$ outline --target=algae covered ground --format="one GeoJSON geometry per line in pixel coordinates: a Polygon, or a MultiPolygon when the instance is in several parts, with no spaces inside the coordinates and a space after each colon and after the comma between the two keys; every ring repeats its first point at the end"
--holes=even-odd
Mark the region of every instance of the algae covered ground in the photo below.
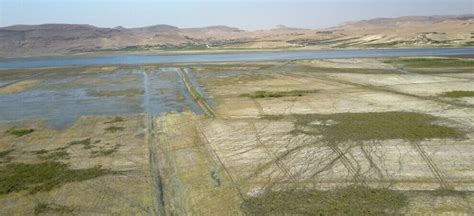
{"type": "Polygon", "coordinates": [[[474,193],[474,114],[472,58],[406,57],[398,58],[331,59],[251,62],[233,62],[52,68],[10,69],[0,70],[0,82],[8,89],[0,89],[0,215],[418,215],[468,215],[473,213],[474,193]]]}

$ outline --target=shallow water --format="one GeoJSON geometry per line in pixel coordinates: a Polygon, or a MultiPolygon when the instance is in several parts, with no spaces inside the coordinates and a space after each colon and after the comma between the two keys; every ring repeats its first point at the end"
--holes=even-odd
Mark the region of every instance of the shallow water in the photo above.
{"type": "Polygon", "coordinates": [[[119,70],[112,73],[94,74],[58,74],[42,81],[40,85],[32,89],[12,94],[0,94],[0,121],[20,121],[32,119],[46,119],[51,127],[61,128],[68,127],[79,117],[83,115],[121,115],[141,113],[148,113],[152,115],[157,115],[169,112],[181,112],[187,109],[197,113],[202,112],[189,95],[182,81],[178,76],[176,68],[164,68],[152,71],[144,71],[137,67],[136,69],[124,70],[119,70]],[[134,90],[143,94],[129,96],[95,96],[90,92],[112,92],[126,89],[134,90]]]}
{"type": "Polygon", "coordinates": [[[335,58],[376,57],[422,56],[439,56],[462,55],[474,55],[474,48],[420,48],[416,49],[374,49],[352,50],[328,50],[306,51],[261,52],[231,53],[197,54],[169,55],[127,55],[111,56],[89,57],[66,57],[44,58],[22,58],[2,59],[0,62],[0,68],[19,68],[42,67],[63,66],[86,65],[128,64],[166,63],[201,62],[238,61],[253,61],[276,60],[313,59],[335,58]]]}

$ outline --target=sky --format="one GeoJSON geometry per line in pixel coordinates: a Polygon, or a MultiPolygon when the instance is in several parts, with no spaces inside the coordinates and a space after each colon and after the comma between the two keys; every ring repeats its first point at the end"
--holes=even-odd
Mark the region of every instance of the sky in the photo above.
{"type": "Polygon", "coordinates": [[[278,25],[303,28],[321,28],[334,26],[345,22],[382,17],[386,17],[438,15],[457,15],[474,13],[474,0],[275,0],[173,0],[0,0],[0,26],[7,26],[21,24],[63,23],[74,24],[89,24],[101,27],[137,27],[161,24],[167,24],[182,27],[199,27],[215,25],[226,25],[247,30],[268,29],[278,25]]]}

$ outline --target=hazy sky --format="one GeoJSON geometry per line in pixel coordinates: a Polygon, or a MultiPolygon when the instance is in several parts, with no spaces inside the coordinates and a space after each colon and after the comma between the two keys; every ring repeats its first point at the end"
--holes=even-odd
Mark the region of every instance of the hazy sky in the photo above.
{"type": "Polygon", "coordinates": [[[314,28],[329,27],[343,22],[380,17],[392,17],[412,15],[449,15],[470,14],[474,13],[474,0],[305,0],[280,0],[274,1],[264,0],[128,0],[0,0],[0,26],[20,24],[65,23],[90,24],[102,27],[113,27],[117,26],[132,27],[160,24],[167,24],[182,27],[194,27],[214,25],[225,25],[237,27],[248,30],[265,29],[281,24],[293,27],[314,28]]]}

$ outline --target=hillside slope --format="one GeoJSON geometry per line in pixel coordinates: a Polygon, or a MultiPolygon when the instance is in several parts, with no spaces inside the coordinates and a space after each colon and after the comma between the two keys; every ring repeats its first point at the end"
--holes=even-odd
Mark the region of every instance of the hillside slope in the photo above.
{"type": "Polygon", "coordinates": [[[180,28],[168,25],[159,25],[137,28],[126,28],[122,27],[108,28],[102,28],[89,25],[63,24],[19,25],[0,28],[0,57],[40,56],[105,52],[149,52],[172,51],[201,51],[263,49],[285,49],[289,48],[308,49],[333,48],[381,48],[404,47],[459,47],[474,46],[474,15],[465,15],[463,16],[440,16],[418,17],[383,18],[346,23],[336,27],[316,30],[292,28],[283,26],[268,30],[246,31],[236,28],[224,26],[214,26],[199,28],[180,28]]]}

